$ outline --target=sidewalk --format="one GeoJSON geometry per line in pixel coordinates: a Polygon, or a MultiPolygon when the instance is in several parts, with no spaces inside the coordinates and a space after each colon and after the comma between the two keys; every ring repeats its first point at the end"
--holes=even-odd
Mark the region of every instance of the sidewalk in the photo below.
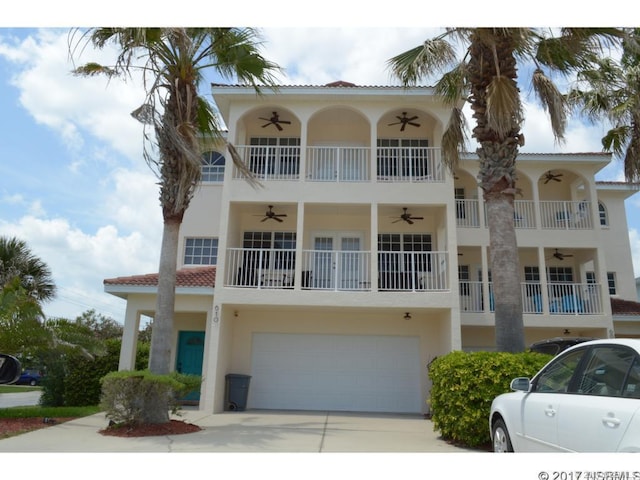
{"type": "Polygon", "coordinates": [[[99,431],[108,425],[103,413],[86,417],[5,439],[0,440],[0,452],[85,452],[89,453],[120,452],[178,452],[185,453],[208,452],[234,452],[251,453],[272,452],[307,453],[328,452],[403,452],[462,453],[475,451],[453,446],[440,439],[431,422],[416,415],[388,415],[330,412],[289,412],[259,411],[229,412],[210,414],[196,410],[183,410],[178,418],[201,427],[201,431],[183,435],[125,438],[100,435],[99,431]]]}

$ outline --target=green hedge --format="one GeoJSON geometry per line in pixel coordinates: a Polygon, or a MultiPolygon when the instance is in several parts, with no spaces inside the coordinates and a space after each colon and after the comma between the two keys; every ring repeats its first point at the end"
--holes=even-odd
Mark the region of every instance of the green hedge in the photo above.
{"type": "MultiPolygon", "coordinates": [[[[110,372],[118,370],[121,343],[120,339],[105,340],[106,354],[90,359],[78,353],[70,352],[63,355],[52,355],[47,362],[47,374],[42,381],[43,391],[40,403],[44,406],[83,406],[96,405],[100,402],[101,390],[101,379],[110,372]]],[[[149,344],[139,342],[137,347],[136,364],[136,369],[142,370],[148,368],[149,344]]]]}
{"type": "Polygon", "coordinates": [[[491,402],[497,395],[510,391],[510,383],[513,378],[522,376],[531,377],[553,357],[547,355],[529,352],[515,354],[502,352],[475,352],[469,353],[455,351],[431,361],[429,368],[429,374],[432,384],[429,400],[430,410],[434,427],[445,439],[464,446],[475,447],[489,444],[490,438],[488,424],[491,402]]]}

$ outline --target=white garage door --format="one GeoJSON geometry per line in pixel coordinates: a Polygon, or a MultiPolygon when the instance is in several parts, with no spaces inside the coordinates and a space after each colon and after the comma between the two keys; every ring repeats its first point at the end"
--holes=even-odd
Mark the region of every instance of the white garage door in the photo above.
{"type": "Polygon", "coordinates": [[[255,333],[253,337],[252,358],[252,377],[249,390],[248,408],[264,409],[320,410],[378,412],[420,412],[422,408],[422,397],[420,389],[420,361],[418,337],[255,333]]]}

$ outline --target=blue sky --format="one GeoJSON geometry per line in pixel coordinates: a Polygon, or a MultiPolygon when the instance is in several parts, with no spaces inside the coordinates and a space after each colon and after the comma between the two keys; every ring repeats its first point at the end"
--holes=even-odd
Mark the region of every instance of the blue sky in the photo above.
{"type": "MultiPolygon", "coordinates": [[[[103,293],[103,278],[157,271],[162,224],[155,177],[142,159],[142,128],[128,113],[142,103],[144,95],[141,83],[135,79],[128,82],[113,81],[108,85],[104,78],[87,79],[72,76],[68,52],[68,29],[47,21],[38,28],[14,28],[31,26],[27,17],[0,26],[0,108],[3,114],[0,144],[0,235],[21,237],[50,266],[59,289],[58,299],[45,306],[47,316],[74,317],[91,308],[121,321],[124,316],[125,301],[103,293]]],[[[420,43],[438,29],[412,26],[387,28],[372,22],[368,25],[348,25],[332,27],[313,25],[295,28],[279,24],[262,27],[265,56],[285,68],[282,84],[322,84],[341,79],[362,85],[383,85],[392,83],[385,65],[388,58],[420,43]]],[[[527,143],[523,152],[596,152],[601,150],[600,139],[605,128],[571,121],[566,143],[560,149],[555,145],[544,113],[535,104],[527,104],[524,131],[527,143]]],[[[628,217],[636,276],[640,275],[640,197],[627,200],[628,217]]],[[[614,163],[600,174],[600,180],[622,180],[620,164],[614,163]]],[[[108,61],[114,53],[86,51],[83,60],[108,61]]]]}

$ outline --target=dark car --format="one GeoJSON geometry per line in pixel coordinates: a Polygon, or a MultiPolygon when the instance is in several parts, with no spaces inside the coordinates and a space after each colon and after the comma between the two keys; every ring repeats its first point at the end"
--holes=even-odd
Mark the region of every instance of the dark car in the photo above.
{"type": "Polygon", "coordinates": [[[17,385],[29,385],[34,386],[39,385],[42,378],[42,375],[40,371],[31,369],[28,369],[23,371],[19,378],[16,382],[17,385]]]}
{"type": "Polygon", "coordinates": [[[595,338],[587,337],[558,337],[535,342],[529,347],[531,351],[546,354],[556,355],[570,347],[591,340],[595,340],[595,338]]]}

